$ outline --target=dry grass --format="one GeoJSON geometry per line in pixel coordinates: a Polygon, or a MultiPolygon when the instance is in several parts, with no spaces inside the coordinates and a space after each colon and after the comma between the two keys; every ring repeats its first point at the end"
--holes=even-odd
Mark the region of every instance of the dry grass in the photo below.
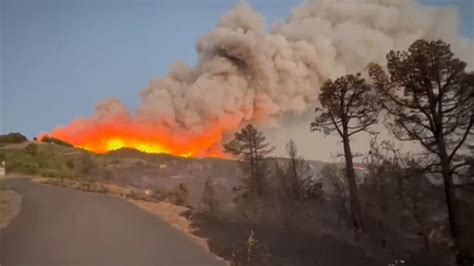
{"type": "Polygon", "coordinates": [[[175,228],[189,236],[208,251],[207,243],[207,239],[196,237],[193,233],[190,221],[181,215],[183,213],[189,210],[188,208],[182,206],[178,206],[170,203],[162,202],[148,202],[137,200],[130,199],[129,201],[139,207],[158,217],[162,220],[170,224],[175,228]]]}
{"type": "Polygon", "coordinates": [[[21,206],[21,196],[17,193],[15,191],[2,188],[0,188],[0,229],[6,227],[13,218],[19,213],[21,206]]]}
{"type": "Polygon", "coordinates": [[[83,191],[99,193],[107,193],[107,190],[104,185],[100,184],[101,183],[96,183],[66,179],[52,178],[37,177],[32,179],[32,183],[33,182],[41,184],[57,186],[70,188],[79,190],[83,191]]]}
{"type": "Polygon", "coordinates": [[[110,194],[123,197],[132,197],[134,194],[132,189],[130,188],[126,188],[122,187],[112,184],[103,184],[103,185],[107,191],[108,194],[110,194]]]}
{"type": "Polygon", "coordinates": [[[78,180],[62,179],[54,178],[36,177],[32,179],[32,183],[33,182],[41,184],[57,186],[69,188],[89,192],[100,193],[104,193],[120,197],[140,199],[144,199],[144,197],[140,196],[137,190],[130,188],[121,187],[113,184],[108,184],[96,182],[92,182],[83,180],[78,180]]]}
{"type": "Polygon", "coordinates": [[[26,142],[10,144],[6,144],[0,147],[0,149],[22,149],[26,148],[29,144],[34,143],[36,142],[33,142],[28,141],[26,142]]]}

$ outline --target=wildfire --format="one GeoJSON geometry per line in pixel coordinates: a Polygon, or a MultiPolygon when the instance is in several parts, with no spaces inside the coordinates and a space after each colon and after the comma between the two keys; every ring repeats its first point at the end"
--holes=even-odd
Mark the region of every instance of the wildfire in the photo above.
{"type": "Polygon", "coordinates": [[[218,127],[211,127],[196,133],[192,133],[185,131],[178,132],[174,131],[172,132],[162,127],[152,127],[125,121],[116,121],[105,123],[99,123],[91,126],[88,121],[78,120],[66,127],[53,130],[48,136],[71,144],[76,147],[84,149],[92,152],[101,154],[124,148],[131,148],[145,153],[158,154],[163,153],[187,158],[196,157],[211,157],[224,158],[226,157],[221,150],[219,144],[222,140],[221,133],[218,127]]]}
{"type": "MultiPolygon", "coordinates": [[[[107,151],[111,151],[118,150],[122,148],[133,148],[139,151],[147,153],[170,153],[169,151],[157,144],[145,143],[129,140],[115,139],[111,139],[106,141],[106,149],[107,151]]],[[[87,149],[87,146],[83,148],[87,149]]],[[[92,151],[95,148],[91,148],[92,151]]]]}

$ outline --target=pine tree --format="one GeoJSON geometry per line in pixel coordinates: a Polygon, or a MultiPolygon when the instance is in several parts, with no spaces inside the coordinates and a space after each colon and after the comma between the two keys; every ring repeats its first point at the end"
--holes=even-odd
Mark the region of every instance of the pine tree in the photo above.
{"type": "Polygon", "coordinates": [[[274,149],[266,140],[265,136],[259,131],[251,125],[249,124],[240,131],[235,133],[234,139],[224,145],[225,152],[230,153],[238,159],[247,175],[242,181],[241,185],[234,187],[234,191],[236,195],[235,199],[236,203],[240,205],[245,216],[249,217],[250,214],[259,216],[260,210],[259,201],[263,195],[265,180],[267,177],[266,156],[271,153],[274,149]],[[252,209],[251,213],[248,212],[252,209]]]}
{"type": "Polygon", "coordinates": [[[318,98],[322,106],[315,109],[316,116],[315,119],[311,124],[311,131],[322,131],[327,135],[333,132],[337,132],[343,143],[350,202],[351,213],[355,229],[360,230],[363,226],[360,202],[353,161],[353,156],[351,148],[351,137],[356,134],[363,131],[367,131],[369,127],[377,122],[379,107],[369,84],[358,74],[356,75],[347,75],[339,78],[334,81],[330,80],[326,81],[321,89],[321,93],[318,98]]]}
{"type": "Polygon", "coordinates": [[[398,139],[404,141],[417,141],[429,153],[436,157],[436,161],[426,167],[425,171],[442,174],[451,234],[455,240],[457,249],[461,251],[459,259],[466,251],[459,239],[464,234],[458,219],[457,202],[453,177],[465,163],[457,163],[460,149],[467,149],[466,144],[473,140],[474,112],[474,73],[465,73],[466,63],[454,56],[449,45],[441,41],[432,41],[418,40],[411,45],[407,51],[391,51],[387,56],[388,76],[379,65],[371,65],[369,72],[377,87],[380,103],[392,119],[387,125],[398,139]]]}

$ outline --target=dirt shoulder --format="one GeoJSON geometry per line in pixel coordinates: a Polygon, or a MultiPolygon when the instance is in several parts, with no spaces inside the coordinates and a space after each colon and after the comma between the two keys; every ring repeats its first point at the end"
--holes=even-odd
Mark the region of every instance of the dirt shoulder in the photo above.
{"type": "Polygon", "coordinates": [[[59,186],[88,192],[108,194],[110,195],[127,198],[142,198],[143,196],[138,193],[138,191],[131,188],[125,188],[121,187],[111,184],[107,184],[82,180],[76,180],[55,178],[35,177],[32,180],[32,182],[45,185],[59,186]]]}
{"type": "Polygon", "coordinates": [[[130,202],[150,213],[156,216],[170,225],[179,231],[183,233],[189,237],[202,248],[207,252],[214,255],[218,259],[230,265],[225,259],[211,251],[209,244],[209,240],[202,236],[198,236],[195,231],[193,227],[192,216],[188,218],[185,217],[189,215],[183,215],[186,213],[188,214],[193,212],[190,209],[182,206],[179,206],[165,202],[149,202],[131,199],[129,199],[130,202]]]}
{"type": "Polygon", "coordinates": [[[129,199],[130,202],[137,206],[158,217],[162,220],[166,222],[178,230],[184,233],[193,239],[197,243],[207,251],[209,251],[209,248],[207,244],[207,239],[194,235],[190,220],[186,219],[182,214],[188,211],[189,209],[185,207],[179,206],[165,202],[149,202],[131,199],[129,199]]]}
{"type": "Polygon", "coordinates": [[[20,194],[12,190],[0,187],[0,229],[5,228],[9,223],[19,212],[21,208],[21,202],[22,198],[21,198],[20,194]]]}

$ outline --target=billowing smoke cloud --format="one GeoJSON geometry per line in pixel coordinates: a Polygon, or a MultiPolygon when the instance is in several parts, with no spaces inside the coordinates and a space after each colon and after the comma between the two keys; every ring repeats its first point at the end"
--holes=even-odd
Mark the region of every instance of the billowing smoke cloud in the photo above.
{"type": "Polygon", "coordinates": [[[347,73],[363,71],[370,62],[383,63],[388,50],[407,48],[416,39],[442,39],[451,43],[454,51],[472,65],[474,58],[472,41],[458,37],[457,15],[455,9],[423,7],[411,0],[321,0],[306,2],[294,9],[286,22],[278,24],[268,31],[263,17],[246,4],[239,4],[219,20],[216,27],[198,41],[196,48],[199,58],[198,64],[192,68],[183,63],[176,63],[166,76],[153,80],[147,88],[141,92],[142,103],[133,115],[118,100],[111,100],[100,104],[94,117],[74,122],[69,126],[52,132],[69,142],[81,144],[76,141],[78,135],[86,135],[99,130],[102,124],[120,123],[130,135],[137,128],[135,135],[160,142],[173,142],[174,146],[181,145],[179,152],[185,151],[190,142],[201,140],[203,135],[212,135],[212,140],[207,141],[204,146],[214,147],[244,124],[250,122],[266,126],[281,126],[286,119],[297,117],[315,106],[319,90],[324,81],[347,73]],[[139,132],[161,132],[158,137],[151,133],[144,134],[139,132]]]}

